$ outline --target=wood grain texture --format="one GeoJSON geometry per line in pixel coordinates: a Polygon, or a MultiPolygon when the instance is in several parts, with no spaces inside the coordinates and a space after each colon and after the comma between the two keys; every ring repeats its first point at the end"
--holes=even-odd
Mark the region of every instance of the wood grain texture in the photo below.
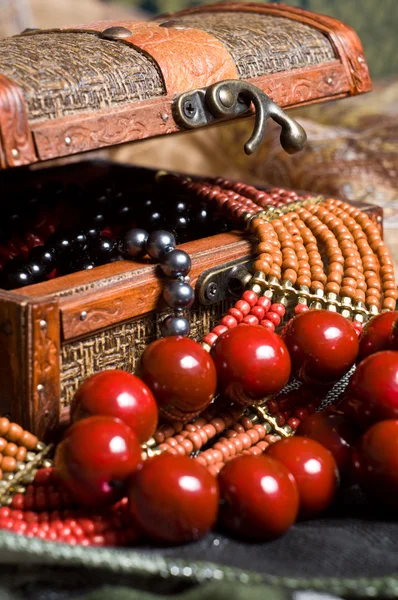
{"type": "Polygon", "coordinates": [[[37,161],[37,159],[29,126],[26,108],[22,92],[17,84],[2,74],[0,72],[0,167],[4,169],[10,167],[20,166],[32,163],[37,161]]]}

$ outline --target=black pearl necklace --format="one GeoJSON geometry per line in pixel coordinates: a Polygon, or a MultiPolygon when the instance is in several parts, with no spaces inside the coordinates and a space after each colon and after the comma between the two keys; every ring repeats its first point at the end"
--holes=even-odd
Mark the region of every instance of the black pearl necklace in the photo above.
{"type": "Polygon", "coordinates": [[[148,255],[158,261],[163,272],[170,280],[166,285],[163,292],[163,298],[168,306],[174,310],[173,314],[166,317],[161,325],[161,333],[163,337],[179,335],[188,336],[190,332],[190,326],[188,321],[184,316],[184,310],[189,309],[194,301],[194,291],[189,282],[189,274],[191,267],[191,260],[188,254],[183,250],[176,248],[176,241],[174,235],[164,230],[159,230],[149,233],[142,229],[131,229],[124,235],[120,248],[125,258],[136,259],[148,255]]]}

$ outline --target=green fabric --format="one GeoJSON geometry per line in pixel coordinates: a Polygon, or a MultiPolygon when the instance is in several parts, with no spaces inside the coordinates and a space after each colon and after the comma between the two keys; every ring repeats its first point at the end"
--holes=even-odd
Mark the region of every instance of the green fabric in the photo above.
{"type": "Polygon", "coordinates": [[[159,600],[165,599],[170,600],[287,600],[291,597],[287,592],[279,588],[260,585],[234,584],[222,583],[212,583],[184,591],[181,593],[164,596],[148,592],[144,592],[123,587],[113,587],[105,586],[101,589],[84,595],[79,600],[159,600]]]}

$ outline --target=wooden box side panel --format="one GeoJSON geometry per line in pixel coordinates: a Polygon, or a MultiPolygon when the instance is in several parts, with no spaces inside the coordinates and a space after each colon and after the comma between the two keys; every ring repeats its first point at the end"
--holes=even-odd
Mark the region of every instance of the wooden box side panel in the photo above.
{"type": "Polygon", "coordinates": [[[0,413],[6,414],[26,428],[34,432],[40,437],[45,437],[57,427],[59,422],[60,330],[59,308],[57,299],[50,299],[46,301],[33,302],[23,296],[0,291],[0,413]]]}

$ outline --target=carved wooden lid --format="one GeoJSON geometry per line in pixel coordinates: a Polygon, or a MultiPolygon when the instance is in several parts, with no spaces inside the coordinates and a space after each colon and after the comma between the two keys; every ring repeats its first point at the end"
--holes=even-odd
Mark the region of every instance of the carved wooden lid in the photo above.
{"type": "Polygon", "coordinates": [[[332,18],[282,5],[239,2],[200,7],[162,17],[150,22],[127,21],[94,23],[46,31],[32,30],[0,42],[0,167],[7,168],[179,131],[186,128],[175,112],[178,96],[192,90],[201,90],[223,80],[240,80],[256,86],[282,107],[290,107],[357,94],[370,90],[370,80],[361,45],[355,33],[348,27],[332,18]]]}

